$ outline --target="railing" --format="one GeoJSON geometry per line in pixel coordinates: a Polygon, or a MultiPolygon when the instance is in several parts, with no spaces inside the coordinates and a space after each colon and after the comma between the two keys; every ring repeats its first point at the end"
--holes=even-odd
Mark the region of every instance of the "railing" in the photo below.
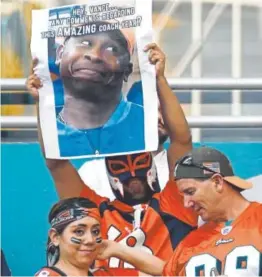
{"type": "MultiPolygon", "coordinates": [[[[262,79],[197,79],[180,78],[178,79],[169,79],[168,81],[172,89],[177,90],[190,90],[194,89],[209,90],[232,90],[236,89],[243,90],[262,90],[262,79]]],[[[187,119],[191,128],[262,128],[262,116],[188,116],[187,119]]],[[[2,116],[0,122],[2,128],[36,128],[36,117],[32,116],[2,116]]],[[[0,79],[1,91],[26,91],[25,79],[0,79]]]]}
{"type": "MultiPolygon", "coordinates": [[[[187,116],[187,120],[191,128],[262,128],[262,116],[238,116],[234,117],[230,116],[187,116]]],[[[3,128],[19,128],[23,129],[36,128],[37,120],[35,116],[5,116],[0,119],[2,129],[3,128]]]]}
{"type": "MultiPolygon", "coordinates": [[[[262,78],[240,78],[238,79],[230,78],[176,78],[168,79],[169,84],[172,89],[177,90],[210,90],[262,90],[262,78]]],[[[25,91],[27,90],[25,85],[26,79],[13,79],[0,79],[0,85],[2,91],[25,91]]]]}

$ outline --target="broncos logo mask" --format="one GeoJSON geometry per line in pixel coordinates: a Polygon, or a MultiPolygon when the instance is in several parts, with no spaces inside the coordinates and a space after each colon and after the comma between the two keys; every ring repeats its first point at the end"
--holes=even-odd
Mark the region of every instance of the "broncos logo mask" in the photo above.
{"type": "Polygon", "coordinates": [[[115,195],[117,199],[129,205],[135,205],[144,203],[151,199],[153,194],[160,191],[160,187],[158,181],[156,167],[153,160],[151,153],[141,153],[137,154],[107,157],[105,158],[107,171],[110,184],[115,195]],[[123,189],[128,182],[131,178],[137,178],[146,182],[148,186],[147,187],[146,196],[142,199],[135,199],[123,189]]]}

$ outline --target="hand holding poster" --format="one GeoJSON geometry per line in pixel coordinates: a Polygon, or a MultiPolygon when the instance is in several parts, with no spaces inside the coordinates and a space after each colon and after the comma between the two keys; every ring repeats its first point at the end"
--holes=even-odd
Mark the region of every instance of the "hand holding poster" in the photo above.
{"type": "Polygon", "coordinates": [[[114,1],[95,1],[88,1],[88,5],[68,6],[51,9],[33,11],[32,36],[31,48],[33,57],[37,57],[39,62],[35,73],[42,79],[43,86],[40,90],[40,121],[47,158],[69,158],[88,157],[96,155],[110,155],[155,150],[158,144],[157,127],[157,98],[154,66],[149,64],[147,53],[142,50],[147,44],[152,42],[152,5],[151,0],[129,0],[118,3],[114,1]],[[139,105],[126,100],[127,93],[134,92],[142,95],[143,105],[139,105]],[[138,61],[137,70],[134,64],[138,61]]]}

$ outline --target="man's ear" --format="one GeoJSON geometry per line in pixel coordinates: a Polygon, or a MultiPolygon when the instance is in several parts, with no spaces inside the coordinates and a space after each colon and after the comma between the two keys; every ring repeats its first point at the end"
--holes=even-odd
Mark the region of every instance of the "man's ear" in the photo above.
{"type": "Polygon", "coordinates": [[[60,238],[60,236],[57,231],[53,228],[52,227],[49,231],[49,237],[51,241],[55,246],[59,246],[60,238]]]}
{"type": "Polygon", "coordinates": [[[223,191],[224,187],[223,183],[224,185],[224,182],[223,177],[219,174],[215,174],[212,176],[212,180],[214,183],[216,191],[220,193],[223,191]]]}
{"type": "Polygon", "coordinates": [[[131,63],[129,63],[125,71],[124,72],[124,81],[127,82],[128,80],[129,75],[133,72],[133,64],[131,63]]]}
{"type": "Polygon", "coordinates": [[[56,65],[59,65],[61,61],[64,50],[64,45],[60,44],[62,45],[59,45],[56,51],[56,63],[55,61],[56,65]]]}

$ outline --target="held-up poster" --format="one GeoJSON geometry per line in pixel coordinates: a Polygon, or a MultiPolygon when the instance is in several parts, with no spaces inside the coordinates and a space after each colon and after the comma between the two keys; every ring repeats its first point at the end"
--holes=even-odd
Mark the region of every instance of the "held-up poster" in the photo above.
{"type": "Polygon", "coordinates": [[[155,67],[148,62],[148,53],[144,52],[144,47],[149,43],[153,43],[152,20],[152,0],[137,0],[111,1],[89,0],[83,5],[73,5],[33,11],[32,18],[32,32],[31,47],[32,57],[38,59],[38,63],[35,69],[35,74],[41,79],[43,86],[39,91],[40,123],[46,157],[60,159],[115,155],[156,150],[158,145],[157,122],[157,97],[155,75],[155,67]],[[142,103],[131,102],[128,98],[129,94],[136,95],[142,99],[142,103]]]}

